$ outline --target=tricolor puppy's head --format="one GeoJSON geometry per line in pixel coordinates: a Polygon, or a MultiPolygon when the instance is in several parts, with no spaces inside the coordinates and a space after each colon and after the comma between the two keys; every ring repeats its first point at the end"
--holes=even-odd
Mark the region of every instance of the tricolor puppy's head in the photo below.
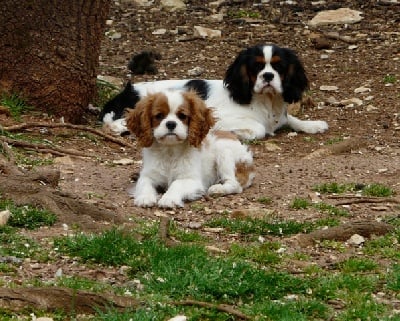
{"type": "Polygon", "coordinates": [[[282,95],[284,101],[290,103],[299,101],[303,93],[308,86],[308,80],[301,62],[297,56],[292,50],[285,48],[281,48],[275,45],[259,45],[241,51],[234,61],[229,67],[225,76],[224,82],[230,93],[234,101],[240,104],[249,104],[255,94],[282,95]]]}
{"type": "Polygon", "coordinates": [[[195,92],[185,92],[174,90],[166,90],[166,91],[150,94],[141,99],[136,105],[134,110],[130,110],[126,118],[128,129],[137,136],[138,141],[142,147],[149,147],[155,142],[164,145],[174,145],[186,142],[194,147],[198,147],[207,134],[209,130],[214,124],[214,119],[212,116],[212,112],[198,96],[195,92]]]}

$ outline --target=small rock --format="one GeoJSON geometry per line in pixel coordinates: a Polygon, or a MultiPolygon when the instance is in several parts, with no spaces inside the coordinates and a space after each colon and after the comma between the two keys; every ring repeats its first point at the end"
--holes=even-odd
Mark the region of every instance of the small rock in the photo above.
{"type": "Polygon", "coordinates": [[[123,158],[125,159],[113,160],[113,164],[120,165],[129,165],[134,164],[134,160],[132,159],[131,159],[123,158]]]}
{"type": "Polygon", "coordinates": [[[364,243],[365,242],[365,238],[362,236],[358,234],[355,234],[351,236],[347,242],[348,244],[353,245],[360,245],[364,243]]]}
{"type": "Polygon", "coordinates": [[[39,317],[34,320],[39,321],[54,321],[54,319],[53,318],[45,317],[39,317]]]}
{"type": "Polygon", "coordinates": [[[330,40],[329,40],[325,37],[318,37],[313,39],[312,38],[312,42],[315,48],[315,49],[319,50],[326,49],[330,49],[332,48],[332,44],[330,40]]]}
{"type": "Polygon", "coordinates": [[[360,87],[353,90],[355,91],[353,92],[357,93],[361,93],[370,92],[371,90],[371,88],[365,87],[360,87]]]}
{"type": "Polygon", "coordinates": [[[336,86],[323,85],[318,88],[322,91],[337,91],[338,89],[338,87],[336,86]]]}
{"type": "Polygon", "coordinates": [[[367,106],[366,107],[366,111],[370,112],[378,110],[378,108],[370,104],[367,106]]]}
{"type": "Polygon", "coordinates": [[[205,38],[216,38],[214,37],[220,38],[222,34],[220,30],[216,30],[199,26],[194,26],[194,36],[199,36],[205,38]]]}
{"type": "Polygon", "coordinates": [[[282,148],[277,145],[277,144],[269,142],[265,142],[263,145],[265,150],[269,152],[271,152],[280,151],[281,149],[282,148]]]}
{"type": "Polygon", "coordinates": [[[361,99],[357,98],[351,98],[349,99],[345,99],[340,101],[339,104],[345,106],[353,107],[354,105],[359,106],[360,106],[364,103],[363,102],[361,99]],[[350,106],[351,105],[353,106],[350,106]]]}
{"type": "Polygon", "coordinates": [[[317,15],[312,18],[308,23],[311,27],[316,27],[325,25],[338,24],[351,24],[356,23],[362,20],[364,18],[361,16],[362,12],[360,11],[352,10],[349,8],[340,8],[335,10],[327,10],[318,12],[317,15]]]}
{"type": "Polygon", "coordinates": [[[110,31],[105,34],[107,35],[109,39],[113,40],[117,40],[121,38],[122,36],[123,35],[119,32],[114,31],[110,31]]]}
{"type": "Polygon", "coordinates": [[[57,269],[57,270],[55,274],[55,278],[59,278],[63,276],[63,273],[62,268],[61,268],[57,269]]]}
{"type": "Polygon", "coordinates": [[[184,1],[180,0],[161,0],[161,5],[165,8],[171,11],[174,11],[178,9],[185,9],[186,7],[186,5],[184,1]]]}
{"type": "Polygon", "coordinates": [[[188,227],[191,229],[198,229],[202,227],[202,223],[198,222],[189,222],[188,227]]]}
{"type": "Polygon", "coordinates": [[[11,212],[9,210],[5,210],[0,212],[0,226],[5,226],[7,223],[11,215],[11,212]]]}
{"type": "Polygon", "coordinates": [[[209,227],[205,227],[203,230],[206,232],[216,233],[220,233],[220,232],[224,231],[224,228],[220,228],[216,227],[216,228],[209,227]]]}
{"type": "Polygon", "coordinates": [[[200,67],[196,67],[192,69],[191,68],[188,72],[188,75],[191,77],[195,77],[199,76],[204,72],[204,68],[200,67]]]}
{"type": "Polygon", "coordinates": [[[327,98],[326,102],[329,104],[338,104],[338,102],[335,97],[331,96],[327,98]]]}
{"type": "Polygon", "coordinates": [[[154,35],[162,35],[166,34],[167,30],[163,28],[159,28],[161,29],[157,29],[151,33],[154,35]]]}
{"type": "Polygon", "coordinates": [[[358,48],[358,46],[356,45],[351,45],[347,48],[350,50],[354,50],[358,48]]]}
{"type": "Polygon", "coordinates": [[[209,251],[209,252],[216,253],[226,253],[227,251],[211,245],[207,246],[205,246],[205,249],[209,251]]]}
{"type": "Polygon", "coordinates": [[[169,321],[186,321],[187,319],[187,317],[183,315],[180,315],[176,316],[168,320],[169,321]]]}

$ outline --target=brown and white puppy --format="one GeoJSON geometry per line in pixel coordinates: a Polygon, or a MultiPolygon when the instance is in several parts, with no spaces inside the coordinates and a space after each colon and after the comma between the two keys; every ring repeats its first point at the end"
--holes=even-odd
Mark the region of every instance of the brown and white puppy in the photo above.
{"type": "Polygon", "coordinates": [[[206,194],[229,194],[242,192],[243,188],[250,186],[254,177],[252,153],[232,133],[220,131],[209,131],[214,122],[211,109],[207,108],[204,102],[192,91],[167,90],[147,95],[137,103],[135,109],[129,111],[126,117],[128,129],[137,137],[139,143],[143,148],[143,164],[137,184],[130,193],[134,198],[135,206],[149,207],[157,205],[161,207],[183,207],[183,201],[197,199],[206,194]],[[167,191],[160,197],[157,191],[161,189],[167,191]]]}

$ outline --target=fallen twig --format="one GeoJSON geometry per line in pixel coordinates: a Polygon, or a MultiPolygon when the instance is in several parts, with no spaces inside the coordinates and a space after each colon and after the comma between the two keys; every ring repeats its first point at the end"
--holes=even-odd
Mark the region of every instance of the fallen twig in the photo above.
{"type": "Polygon", "coordinates": [[[330,195],[332,196],[328,196],[328,198],[333,199],[348,199],[344,201],[340,201],[334,204],[336,206],[353,204],[364,203],[393,203],[400,204],[400,200],[396,198],[392,198],[372,197],[364,197],[352,195],[330,195]]]}
{"type": "Polygon", "coordinates": [[[53,128],[65,128],[85,131],[90,132],[122,146],[127,147],[133,147],[132,144],[121,139],[108,134],[100,130],[93,128],[81,125],[76,125],[68,123],[57,123],[35,122],[30,123],[24,123],[1,128],[9,132],[13,132],[26,129],[38,127],[53,128]]]}
{"type": "Polygon", "coordinates": [[[171,302],[175,305],[194,306],[192,305],[206,308],[215,309],[222,312],[225,312],[236,317],[246,320],[250,320],[250,317],[237,310],[233,307],[229,305],[223,304],[215,304],[207,302],[192,300],[185,300],[183,301],[177,301],[171,302]]]}
{"type": "Polygon", "coordinates": [[[325,37],[331,39],[338,40],[351,44],[353,44],[357,42],[358,41],[348,36],[342,36],[337,32],[322,32],[325,37]]]}
{"type": "Polygon", "coordinates": [[[18,140],[12,139],[4,136],[0,136],[0,141],[6,142],[6,143],[17,147],[21,147],[32,150],[37,151],[44,153],[50,153],[58,156],[62,156],[71,155],[81,157],[92,157],[91,155],[74,150],[56,147],[51,147],[47,145],[43,144],[39,144],[18,140]]]}

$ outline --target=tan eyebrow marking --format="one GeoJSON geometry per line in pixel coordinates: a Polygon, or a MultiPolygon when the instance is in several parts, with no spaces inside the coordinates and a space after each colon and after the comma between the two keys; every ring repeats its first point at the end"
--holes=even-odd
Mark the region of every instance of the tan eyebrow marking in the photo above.
{"type": "Polygon", "coordinates": [[[256,62],[265,64],[266,63],[265,58],[266,57],[260,56],[256,56],[255,59],[256,62]]]}
{"type": "Polygon", "coordinates": [[[270,63],[276,63],[280,61],[281,61],[281,57],[276,55],[274,57],[273,55],[270,61],[270,63]]]}

